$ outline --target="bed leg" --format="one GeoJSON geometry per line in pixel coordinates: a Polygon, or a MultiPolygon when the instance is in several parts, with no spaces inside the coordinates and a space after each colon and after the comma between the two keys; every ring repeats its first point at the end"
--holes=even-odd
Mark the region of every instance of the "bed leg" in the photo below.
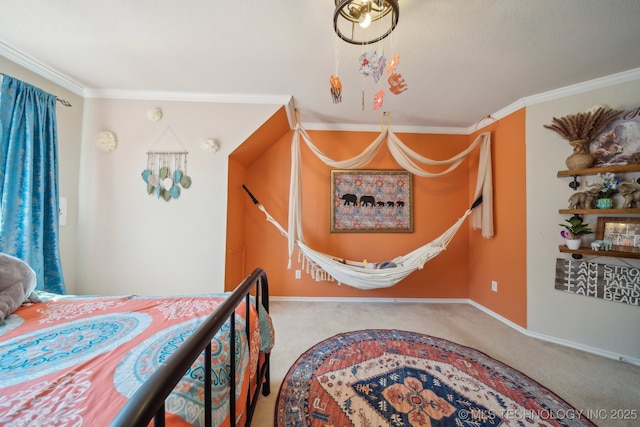
{"type": "Polygon", "coordinates": [[[268,396],[270,393],[270,353],[266,353],[265,356],[265,370],[264,381],[262,387],[262,392],[263,396],[268,396]]]}

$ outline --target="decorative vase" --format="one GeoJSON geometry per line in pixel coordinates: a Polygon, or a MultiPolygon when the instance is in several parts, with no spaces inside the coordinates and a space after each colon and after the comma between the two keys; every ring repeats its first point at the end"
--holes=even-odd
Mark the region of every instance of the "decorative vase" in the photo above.
{"type": "Polygon", "coordinates": [[[576,250],[580,248],[581,244],[581,239],[579,238],[575,239],[565,239],[565,244],[567,247],[568,248],[572,250],[576,250]]]}
{"type": "Polygon", "coordinates": [[[613,202],[612,198],[600,198],[596,200],[596,205],[598,209],[609,209],[613,207],[613,202]]]}
{"type": "Polygon", "coordinates": [[[592,166],[595,160],[589,150],[589,139],[578,140],[570,141],[570,143],[573,147],[573,154],[568,157],[565,162],[569,170],[582,169],[588,168],[592,166]]]}

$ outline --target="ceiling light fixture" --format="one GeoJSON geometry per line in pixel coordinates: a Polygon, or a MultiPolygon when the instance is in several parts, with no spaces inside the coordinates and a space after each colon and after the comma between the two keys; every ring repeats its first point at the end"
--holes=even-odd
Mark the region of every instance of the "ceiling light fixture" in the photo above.
{"type": "Polygon", "coordinates": [[[334,13],[333,19],[335,32],[341,39],[349,43],[359,45],[365,45],[377,42],[385,38],[394,30],[397,25],[399,16],[399,11],[398,0],[335,0],[336,7],[334,13]]]}

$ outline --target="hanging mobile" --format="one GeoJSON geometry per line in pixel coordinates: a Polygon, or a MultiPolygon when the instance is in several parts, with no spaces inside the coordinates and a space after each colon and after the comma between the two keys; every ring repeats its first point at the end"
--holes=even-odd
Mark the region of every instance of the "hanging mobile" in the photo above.
{"type": "Polygon", "coordinates": [[[341,81],[339,77],[335,75],[331,75],[330,77],[331,91],[332,98],[334,103],[341,103],[342,101],[341,95],[342,93],[342,85],[341,81]]]}

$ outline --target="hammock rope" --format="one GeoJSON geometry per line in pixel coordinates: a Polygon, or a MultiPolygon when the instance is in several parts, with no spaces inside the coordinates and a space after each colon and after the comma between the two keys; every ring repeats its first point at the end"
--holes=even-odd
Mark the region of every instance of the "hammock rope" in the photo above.
{"type": "Polygon", "coordinates": [[[245,190],[266,217],[288,240],[288,268],[291,268],[291,259],[296,246],[299,250],[303,267],[315,280],[334,280],[361,289],[375,289],[393,286],[417,269],[422,269],[425,263],[445,250],[447,246],[466,218],[472,214],[472,228],[481,228],[483,237],[493,237],[492,186],[491,177],[492,173],[490,143],[490,132],[482,133],[463,151],[446,160],[434,160],[424,157],[412,150],[391,132],[387,126],[363,152],[356,156],[345,160],[334,160],[324,154],[314,145],[306,132],[297,120],[291,146],[291,165],[288,225],[286,230],[273,218],[244,185],[245,190]],[[474,204],[448,229],[435,239],[405,255],[392,259],[390,268],[366,268],[364,263],[337,258],[311,249],[304,242],[302,223],[302,183],[300,145],[302,139],[312,153],[330,167],[345,169],[355,169],[364,166],[372,160],[385,141],[390,152],[398,164],[406,170],[418,176],[429,178],[441,176],[453,171],[472,153],[475,148],[480,147],[478,171],[474,196],[474,204]],[[424,170],[418,163],[431,166],[450,165],[444,170],[435,174],[424,170]],[[481,204],[481,209],[475,208],[481,204]]]}

